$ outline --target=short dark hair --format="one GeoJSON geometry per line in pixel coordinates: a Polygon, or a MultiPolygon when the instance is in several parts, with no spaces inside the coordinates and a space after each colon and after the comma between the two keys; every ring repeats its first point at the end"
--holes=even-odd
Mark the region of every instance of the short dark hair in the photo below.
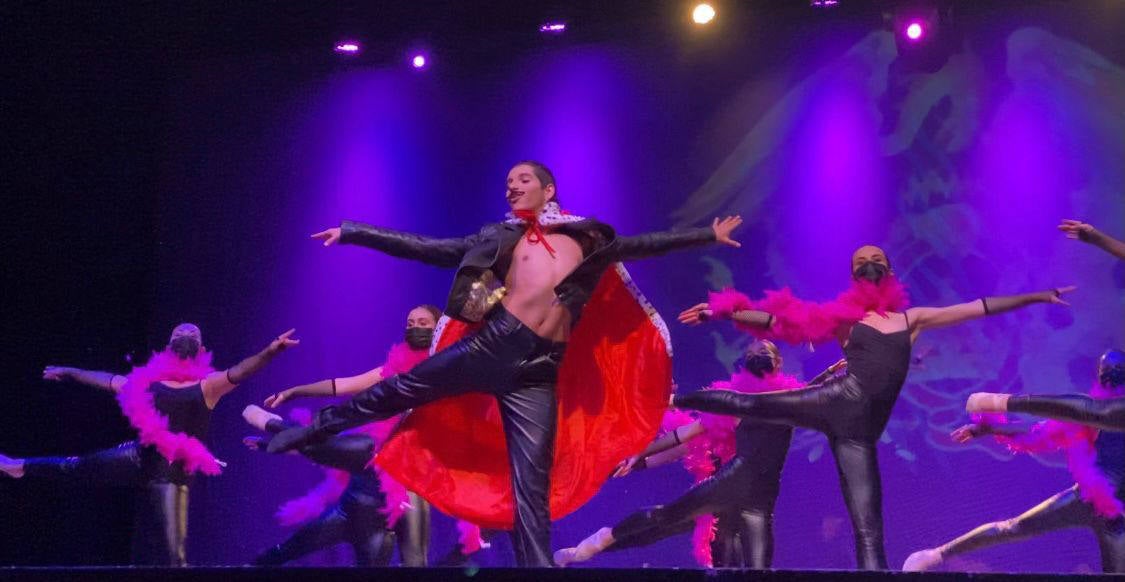
{"type": "Polygon", "coordinates": [[[438,307],[432,304],[420,304],[413,309],[419,309],[419,308],[427,310],[431,314],[435,321],[439,320],[443,312],[438,307]]]}
{"type": "Polygon", "coordinates": [[[556,193],[552,199],[557,203],[559,202],[558,189],[557,183],[553,172],[544,164],[538,161],[532,160],[523,160],[514,165],[527,165],[531,167],[536,177],[541,183],[541,187],[545,188],[549,185],[555,185],[556,193]]]}

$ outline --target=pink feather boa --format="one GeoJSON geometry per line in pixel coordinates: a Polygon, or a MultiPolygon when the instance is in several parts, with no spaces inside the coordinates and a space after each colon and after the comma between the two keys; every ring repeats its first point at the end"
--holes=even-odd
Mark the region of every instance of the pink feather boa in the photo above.
{"type": "MultiPolygon", "coordinates": [[[[1096,450],[1094,446],[1099,430],[1084,425],[1054,420],[1036,422],[1028,433],[1015,436],[997,435],[993,437],[1014,453],[1042,453],[1062,450],[1066,456],[1068,469],[1078,485],[1080,496],[1094,507],[1097,513],[1105,517],[1113,518],[1125,513],[1125,507],[1117,497],[1115,489],[1096,465],[1096,450]]],[[[1108,389],[1096,381],[1090,393],[1093,398],[1100,399],[1122,397],[1121,392],[1108,389]]],[[[1002,414],[979,414],[972,417],[978,424],[1007,424],[1007,416],[1002,414]]]]}
{"type": "MultiPolygon", "coordinates": [[[[350,477],[347,472],[334,469],[325,469],[325,479],[304,495],[283,504],[275,515],[281,525],[291,526],[306,522],[316,517],[337,501],[342,494],[350,477]]],[[[382,510],[387,519],[388,527],[393,527],[409,505],[409,494],[405,487],[373,463],[368,463],[378,476],[386,502],[382,510]]],[[[413,350],[403,342],[392,347],[383,366],[382,376],[386,378],[409,370],[429,356],[428,349],[413,350]]],[[[385,420],[358,427],[352,432],[369,436],[374,440],[376,451],[388,437],[398,422],[398,416],[385,420]]]]}
{"type": "MultiPolygon", "coordinates": [[[[736,441],[735,432],[739,419],[729,416],[703,413],[698,417],[704,432],[684,444],[687,450],[682,462],[697,484],[715,474],[715,458],[724,463],[729,462],[736,454],[736,441]]],[[[783,373],[776,373],[760,378],[743,370],[732,375],[729,381],[716,381],[705,389],[731,390],[744,393],[756,393],[795,389],[804,386],[797,378],[783,373]]],[[[710,568],[713,564],[711,545],[714,539],[716,521],[714,515],[707,514],[697,517],[692,537],[694,557],[700,565],[710,568]]],[[[696,422],[694,417],[681,411],[672,410],[666,414],[663,425],[665,432],[696,422]]]]}
{"type": "Polygon", "coordinates": [[[221,473],[221,464],[200,440],[184,433],[172,432],[169,428],[169,419],[156,409],[153,395],[150,388],[155,382],[193,382],[201,380],[215,371],[211,365],[212,353],[202,349],[194,358],[182,359],[168,349],[154,354],[145,365],[134,368],[116,396],[124,415],[136,430],[140,443],[153,447],[170,463],[180,462],[185,472],[190,475],[199,472],[208,475],[217,475],[221,473]]]}
{"type": "Polygon", "coordinates": [[[888,276],[877,285],[864,281],[853,281],[851,287],[829,302],[819,303],[802,300],[793,295],[789,287],[765,291],[763,299],[754,301],[732,288],[710,293],[708,302],[714,316],[718,318],[729,318],[735,311],[750,310],[762,311],[773,315],[774,321],[770,329],[766,330],[735,322],[736,326],[760,338],[775,339],[789,343],[820,342],[836,339],[836,332],[841,326],[854,324],[860,321],[871,311],[885,316],[889,312],[899,312],[909,307],[909,299],[905,288],[894,276],[888,276]]]}

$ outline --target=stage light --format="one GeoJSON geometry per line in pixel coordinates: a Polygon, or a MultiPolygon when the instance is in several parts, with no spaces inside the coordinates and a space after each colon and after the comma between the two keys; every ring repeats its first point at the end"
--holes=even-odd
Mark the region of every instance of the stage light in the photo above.
{"type": "Polygon", "coordinates": [[[839,2],[839,0],[810,0],[810,6],[815,7],[829,7],[836,6],[839,2]]]}
{"type": "Polygon", "coordinates": [[[716,15],[715,9],[710,4],[702,3],[695,6],[692,13],[692,18],[695,23],[701,25],[707,24],[713,21],[716,15]]]}
{"type": "Polygon", "coordinates": [[[905,34],[907,38],[913,41],[921,40],[925,32],[923,24],[918,21],[913,21],[908,23],[905,29],[905,34]]]}
{"type": "Polygon", "coordinates": [[[423,54],[415,54],[411,59],[411,66],[416,69],[419,70],[425,69],[429,63],[427,57],[423,54]]]}
{"type": "Polygon", "coordinates": [[[567,26],[565,22],[552,21],[542,24],[539,28],[539,32],[547,34],[561,34],[566,31],[567,26]]]}
{"type": "Polygon", "coordinates": [[[341,42],[335,45],[334,52],[341,54],[346,54],[350,55],[359,53],[360,47],[357,42],[349,41],[341,42]]]}

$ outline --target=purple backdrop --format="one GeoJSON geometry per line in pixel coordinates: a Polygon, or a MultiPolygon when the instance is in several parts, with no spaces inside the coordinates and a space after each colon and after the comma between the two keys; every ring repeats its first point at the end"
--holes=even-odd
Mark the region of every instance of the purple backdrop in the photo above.
{"type": "MultiPolygon", "coordinates": [[[[440,59],[424,74],[398,67],[306,71],[278,58],[210,61],[170,85],[168,138],[158,227],[161,265],[156,320],[162,325],[189,318],[199,321],[220,365],[228,365],[288,327],[297,327],[303,344],[221,403],[214,416],[212,449],[230,464],[223,477],[200,483],[193,499],[191,551],[195,563],[239,563],[288,534],[270,519],[279,502],[307,490],[320,474],[301,459],[268,457],[242,450],[240,408],[286,386],[373,368],[400,336],[406,311],[419,302],[443,304],[451,273],[353,248],[323,249],[306,236],[346,217],[436,236],[463,235],[502,215],[504,174],[516,159],[537,158],[554,167],[565,206],[633,233],[707,221],[718,213],[742,213],[742,250],[712,249],[630,265],[639,285],[667,319],[714,288],[733,283],[750,293],[786,284],[805,297],[827,300],[847,284],[849,253],[861,243],[883,244],[918,305],[936,305],[1079,282],[1073,310],[1044,306],[923,336],[915,348],[919,357],[881,446],[888,554],[895,567],[913,550],[938,544],[984,521],[1012,516],[1072,483],[1057,459],[1012,458],[988,443],[956,448],[945,435],[965,419],[959,408],[973,390],[1066,391],[1088,387],[1095,357],[1104,347],[1125,345],[1122,263],[1058,236],[1053,227],[1064,216],[1087,218],[1112,234],[1125,234],[1125,71],[1121,40],[1085,40],[1070,32],[1093,16],[1048,19],[1039,14],[976,16],[939,70],[914,67],[919,55],[900,52],[891,33],[848,29],[804,47],[748,41],[727,50],[726,61],[693,65],[690,56],[665,47],[616,43],[559,47],[462,71],[440,59]]],[[[850,527],[823,436],[799,431],[786,470],[777,512],[776,566],[846,568],[854,564],[850,527]]],[[[555,546],[569,544],[643,506],[667,501],[690,485],[686,472],[670,467],[610,482],[591,503],[555,525],[555,546]]],[[[1072,531],[967,556],[955,567],[1017,571],[1087,571],[1098,567],[1095,544],[1088,532],[1072,531]]],[[[677,380],[685,390],[724,376],[746,339],[723,327],[689,329],[673,324],[677,380]]],[[[602,566],[692,566],[687,535],[646,548],[606,554],[592,563],[602,566]]],[[[838,348],[785,348],[786,370],[809,377],[840,356],[838,348]]],[[[443,554],[455,535],[440,520],[431,554],[443,554]]]]}

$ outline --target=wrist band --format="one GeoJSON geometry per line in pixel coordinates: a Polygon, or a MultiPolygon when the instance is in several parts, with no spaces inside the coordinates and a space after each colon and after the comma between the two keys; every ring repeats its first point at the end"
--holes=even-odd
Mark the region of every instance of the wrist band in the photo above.
{"type": "Polygon", "coordinates": [[[332,391],[332,395],[335,396],[337,395],[337,390],[336,379],[332,377],[331,381],[332,391]]]}
{"type": "Polygon", "coordinates": [[[775,318],[772,314],[768,314],[768,318],[766,324],[765,329],[769,329],[771,328],[773,323],[774,323],[775,318]]]}
{"type": "Polygon", "coordinates": [[[987,302],[986,298],[982,297],[980,300],[983,306],[984,311],[985,315],[991,315],[991,312],[987,302]]]}
{"type": "Polygon", "coordinates": [[[229,367],[225,372],[225,376],[227,381],[232,385],[237,385],[238,383],[234,381],[231,377],[231,372],[229,367]]]}
{"type": "Polygon", "coordinates": [[[673,437],[677,446],[681,444],[682,444],[682,442],[678,434],[678,428],[677,428],[672,431],[673,437]]]}

